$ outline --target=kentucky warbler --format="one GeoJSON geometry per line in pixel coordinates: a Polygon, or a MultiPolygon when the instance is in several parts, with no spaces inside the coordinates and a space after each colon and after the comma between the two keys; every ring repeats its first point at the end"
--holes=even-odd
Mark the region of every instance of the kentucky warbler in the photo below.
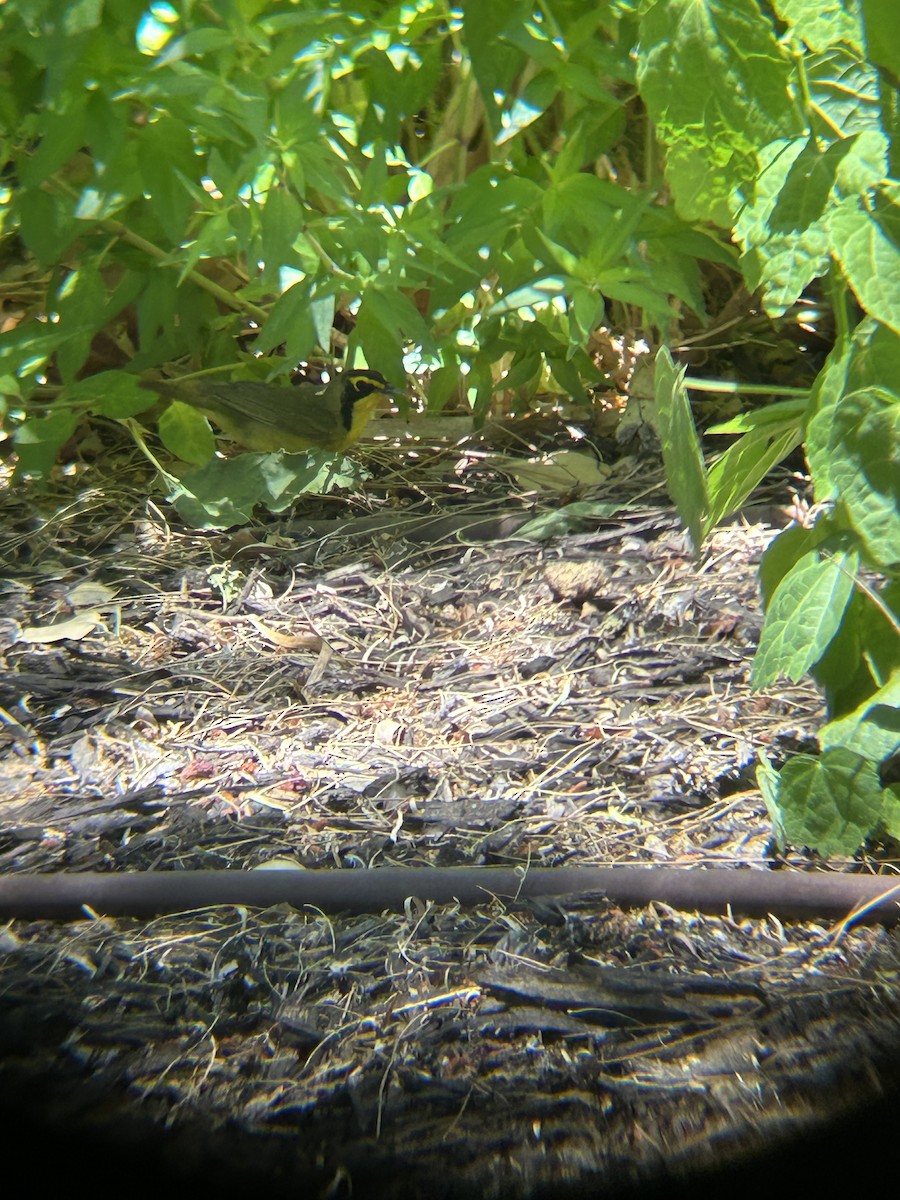
{"type": "Polygon", "coordinates": [[[292,453],[314,448],[340,452],[360,437],[381,395],[399,394],[400,390],[390,386],[378,371],[367,369],[344,371],[324,386],[306,382],[289,388],[256,381],[219,382],[209,379],[183,380],[141,380],[141,386],[154,390],[166,398],[177,400],[199,409],[237,443],[250,450],[264,452],[284,450],[292,453]]]}

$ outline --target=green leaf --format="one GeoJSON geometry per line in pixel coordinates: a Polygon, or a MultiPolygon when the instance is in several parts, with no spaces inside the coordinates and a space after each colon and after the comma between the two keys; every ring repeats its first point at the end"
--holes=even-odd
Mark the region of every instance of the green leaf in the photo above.
{"type": "Polygon", "coordinates": [[[706,435],[731,434],[743,434],[766,428],[770,434],[779,433],[793,427],[806,416],[809,402],[806,398],[769,403],[766,407],[741,413],[725,422],[706,429],[706,435]]]}
{"type": "Polygon", "coordinates": [[[866,592],[859,592],[863,605],[860,623],[860,636],[863,654],[878,685],[882,686],[900,666],[900,576],[895,576],[879,588],[873,583],[866,592]]]}
{"type": "Polygon", "coordinates": [[[194,528],[223,529],[250,522],[257,504],[263,503],[271,512],[282,512],[304,493],[325,494],[337,488],[357,488],[366,474],[351,460],[323,452],[311,451],[303,454],[242,454],[230,459],[213,459],[204,466],[185,475],[169,498],[184,521],[194,528]]]}
{"type": "Polygon", "coordinates": [[[332,331],[336,309],[336,301],[334,295],[324,295],[312,299],[310,305],[310,312],[316,336],[318,346],[327,353],[331,353],[332,331]]]}
{"type": "Polygon", "coordinates": [[[69,386],[66,391],[66,399],[71,400],[88,401],[93,412],[111,419],[122,420],[136,415],[154,406],[159,400],[153,393],[141,387],[136,376],[118,370],[111,370],[91,375],[69,386]]]}
{"type": "Polygon", "coordinates": [[[727,450],[709,469],[707,476],[708,510],[703,526],[704,537],[723,519],[740,508],[754,489],[774,466],[790,454],[803,440],[802,426],[799,420],[787,423],[787,428],[773,428],[765,425],[746,434],[727,450]]]}
{"type": "Polygon", "coordinates": [[[862,9],[865,26],[865,34],[868,53],[872,61],[892,71],[895,77],[900,75],[900,41],[898,41],[896,23],[897,13],[896,0],[862,0],[862,9]]]}
{"type": "Polygon", "coordinates": [[[835,523],[828,514],[822,514],[811,528],[794,523],[780,532],[769,545],[763,555],[759,569],[760,588],[764,607],[768,608],[775,591],[782,580],[802,557],[820,545],[836,531],[835,523]]]}
{"type": "Polygon", "coordinates": [[[900,376],[900,337],[890,329],[870,318],[865,318],[854,331],[847,368],[847,383],[844,391],[851,392],[869,387],[891,387],[900,376]]]}
{"type": "MultiPolygon", "coordinates": [[[[559,276],[547,276],[542,279],[530,282],[500,297],[487,311],[486,316],[491,317],[501,316],[510,313],[518,313],[525,308],[534,311],[556,298],[565,294],[566,290],[565,280],[559,276]]],[[[602,297],[598,298],[602,307],[602,297]]]]}
{"type": "Polygon", "coordinates": [[[21,238],[26,247],[42,265],[49,266],[58,261],[79,233],[79,227],[73,215],[71,200],[66,196],[52,195],[40,189],[30,193],[21,193],[18,206],[21,238]]]}
{"type": "Polygon", "coordinates": [[[825,272],[829,259],[829,232],[825,216],[834,180],[835,164],[828,164],[815,139],[771,142],[760,154],[761,168],[753,201],[744,208],[737,221],[735,235],[744,248],[743,264],[750,288],[764,287],[766,311],[772,316],[782,315],[812,280],[825,272]]]}
{"type": "Polygon", "coordinates": [[[14,443],[17,457],[16,472],[17,477],[41,479],[49,475],[56,461],[59,451],[72,436],[78,424],[79,415],[68,408],[62,408],[39,418],[30,418],[15,430],[14,443]]]}
{"type": "Polygon", "coordinates": [[[867,132],[834,140],[825,146],[819,136],[776,141],[759,151],[760,171],[751,200],[737,218],[735,235],[745,251],[742,262],[750,289],[763,286],[766,311],[772,316],[782,315],[814,278],[823,275],[829,266],[833,235],[832,219],[844,189],[859,191],[877,184],[885,173],[887,142],[883,135],[867,132]]]}
{"type": "Polygon", "coordinates": [[[101,23],[103,7],[102,0],[75,0],[75,2],[67,5],[64,18],[64,30],[67,35],[73,36],[86,31],[95,29],[101,23]]]}
{"type": "Polygon", "coordinates": [[[776,0],[775,7],[781,18],[792,26],[798,37],[812,49],[821,49],[839,42],[845,42],[858,48],[863,46],[863,34],[858,12],[848,10],[848,6],[840,0],[824,3],[820,0],[776,0]]]}
{"type": "Polygon", "coordinates": [[[272,189],[268,194],[261,215],[262,240],[260,254],[265,263],[265,279],[277,281],[281,267],[286,266],[301,266],[301,258],[293,247],[302,231],[304,223],[303,211],[298,201],[286,187],[272,189]]]}
{"type": "Polygon", "coordinates": [[[676,368],[667,348],[662,346],[655,359],[655,393],[657,426],[663,452],[668,491],[690,534],[695,553],[699,552],[702,541],[703,522],[709,507],[706,476],[699,442],[684,384],[685,368],[676,368]]]}
{"type": "Polygon", "coordinates": [[[55,359],[64,382],[70,383],[82,368],[90,352],[94,338],[106,322],[106,289],[94,262],[88,258],[78,269],[68,275],[58,294],[56,306],[59,330],[62,337],[55,359]]]}
{"type": "MultiPolygon", "coordinates": [[[[805,54],[803,61],[813,122],[822,138],[829,140],[836,135],[850,140],[854,134],[864,134],[857,144],[853,156],[867,157],[865,143],[871,139],[872,162],[879,158],[884,165],[887,145],[881,110],[881,87],[877,68],[863,57],[861,51],[846,44],[835,44],[817,54],[805,54]]],[[[854,190],[861,191],[868,184],[852,181],[852,173],[841,169],[840,182],[845,195],[854,190]]]]}
{"type": "Polygon", "coordinates": [[[591,528],[596,521],[606,519],[629,506],[618,502],[577,501],[563,506],[559,509],[544,513],[523,525],[516,532],[516,537],[537,541],[547,541],[553,538],[586,531],[591,528]]]}
{"type": "Polygon", "coordinates": [[[824,654],[811,670],[812,677],[825,694],[827,716],[829,720],[837,719],[852,711],[880,686],[873,676],[867,656],[863,653],[862,634],[865,625],[866,605],[873,607],[867,596],[857,588],[845,611],[839,628],[824,654]]]}
{"type": "Polygon", "coordinates": [[[184,462],[200,465],[207,463],[215,455],[215,439],[208,421],[197,409],[178,401],[172,401],[160,416],[158,423],[159,436],[166,448],[184,462]]]}
{"type": "Polygon", "coordinates": [[[558,356],[548,356],[547,363],[552,375],[560,385],[573,398],[580,399],[585,396],[585,390],[582,381],[582,376],[573,363],[558,356]]]}
{"type": "Polygon", "coordinates": [[[783,853],[786,847],[786,838],[782,820],[782,816],[778,801],[778,793],[779,775],[762,749],[758,754],[759,762],[755,773],[757,784],[763,799],[769,817],[773,826],[773,839],[778,850],[783,853]]]}
{"type": "Polygon", "coordinates": [[[796,682],[821,658],[838,629],[854,588],[854,579],[858,569],[858,554],[845,552],[822,561],[818,548],[808,552],[794,565],[775,590],[768,608],[759,646],[752,666],[751,683],[754,690],[768,686],[782,675],[796,682]]]}
{"type": "Polygon", "coordinates": [[[436,356],[437,348],[432,332],[410,300],[402,292],[371,286],[366,291],[361,304],[351,347],[362,346],[367,363],[379,370],[389,379],[397,379],[401,373],[402,355],[409,343],[422,347],[426,354],[436,356]]]}
{"type": "Polygon", "coordinates": [[[32,189],[43,183],[54,173],[68,163],[84,144],[84,116],[87,97],[86,93],[69,100],[62,111],[46,111],[42,119],[40,141],[31,155],[22,162],[20,169],[21,182],[24,188],[32,189]]]}
{"type": "Polygon", "coordinates": [[[672,186],[679,213],[687,219],[712,221],[729,229],[743,195],[749,194],[757,175],[756,153],[769,143],[799,131],[799,119],[789,95],[791,66],[770,22],[764,19],[755,0],[654,0],[641,15],[637,84],[667,152],[666,174],[672,186]]]}
{"type": "Polygon", "coordinates": [[[819,735],[820,744],[825,748],[843,747],[854,750],[875,762],[882,762],[900,751],[900,670],[895,670],[886,684],[864,700],[854,711],[825,725],[819,735]]]}
{"type": "Polygon", "coordinates": [[[853,526],[861,538],[869,555],[875,562],[887,567],[900,565],[900,397],[881,388],[865,388],[844,397],[834,416],[829,449],[831,478],[853,526]]]}
{"type": "Polygon", "coordinates": [[[886,196],[872,209],[866,208],[859,196],[850,196],[838,206],[831,218],[833,250],[860,304],[871,315],[900,335],[900,243],[897,236],[900,211],[886,196]]]}
{"type": "Polygon", "coordinates": [[[833,348],[816,380],[810,397],[805,449],[814,480],[816,501],[821,503],[833,497],[834,487],[831,477],[831,441],[833,420],[845,389],[851,358],[851,350],[849,346],[839,343],[833,348]]]}
{"type": "Polygon", "coordinates": [[[222,49],[231,50],[234,45],[234,34],[231,29],[204,27],[191,30],[182,37],[175,39],[169,43],[157,61],[158,67],[163,67],[190,57],[201,57],[210,52],[222,49]]]}
{"type": "Polygon", "coordinates": [[[317,333],[313,321],[308,280],[289,288],[278,298],[255,344],[256,351],[262,355],[284,343],[286,358],[298,361],[303,360],[317,343],[317,333]]]}
{"type": "Polygon", "coordinates": [[[900,784],[893,784],[883,790],[883,803],[882,820],[886,834],[895,840],[900,840],[900,784]]]}
{"type": "Polygon", "coordinates": [[[474,75],[478,83],[487,116],[495,133],[500,131],[500,109],[502,100],[516,73],[527,60],[523,52],[502,37],[508,27],[513,32],[531,17],[531,5],[524,3],[489,4],[481,0],[465,0],[461,7],[463,12],[463,32],[474,75]]]}
{"type": "Polygon", "coordinates": [[[562,244],[569,251],[590,262],[594,275],[619,262],[634,236],[642,216],[654,199],[653,193],[648,191],[636,196],[613,184],[590,175],[577,174],[549,187],[543,196],[544,233],[552,243],[562,244]]]}
{"type": "Polygon", "coordinates": [[[878,825],[882,814],[882,790],[875,764],[848,749],[836,748],[825,752],[818,758],[800,754],[785,764],[780,773],[777,800],[787,839],[796,846],[807,846],[826,856],[854,854],[865,839],[878,825]]]}
{"type": "Polygon", "coordinates": [[[139,163],[142,181],[155,217],[168,237],[177,244],[183,237],[201,190],[196,181],[203,161],[194,153],[194,147],[189,128],[181,121],[165,115],[161,115],[142,130],[139,163]]]}

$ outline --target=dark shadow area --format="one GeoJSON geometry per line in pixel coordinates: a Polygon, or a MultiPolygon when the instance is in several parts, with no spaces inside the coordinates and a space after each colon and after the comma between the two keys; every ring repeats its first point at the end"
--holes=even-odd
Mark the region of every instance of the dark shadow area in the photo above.
{"type": "MultiPolygon", "coordinates": [[[[225,1125],[212,1129],[193,1117],[165,1129],[160,1105],[142,1112],[102,1081],[102,1072],[86,1079],[76,1070],[50,1079],[4,1073],[0,1112],[8,1165],[17,1161],[34,1174],[45,1194],[72,1187],[84,1174],[117,1181],[117,1188],[143,1193],[228,1197],[350,1197],[377,1200],[463,1200],[474,1195],[470,1173],[461,1181],[457,1154],[448,1155],[445,1172],[436,1178],[434,1168],[420,1172],[373,1137],[368,1148],[360,1137],[341,1163],[323,1161],[322,1145],[335,1143],[334,1113],[321,1122],[312,1115],[293,1131],[264,1135],[225,1125]]],[[[579,1181],[539,1186],[524,1194],[513,1178],[505,1185],[486,1162],[484,1175],[497,1183],[481,1193],[502,1200],[525,1196],[539,1200],[601,1196],[621,1200],[651,1197],[702,1200],[748,1194],[767,1199],[833,1193],[872,1166],[873,1157],[886,1152],[895,1136],[900,1086],[893,1086],[877,1101],[816,1129],[778,1143],[768,1152],[730,1162],[721,1169],[683,1173],[663,1159],[657,1175],[634,1178],[638,1169],[624,1162],[620,1173],[585,1173],[579,1181]]],[[[900,1055],[890,1075],[900,1082],[900,1055]]]]}

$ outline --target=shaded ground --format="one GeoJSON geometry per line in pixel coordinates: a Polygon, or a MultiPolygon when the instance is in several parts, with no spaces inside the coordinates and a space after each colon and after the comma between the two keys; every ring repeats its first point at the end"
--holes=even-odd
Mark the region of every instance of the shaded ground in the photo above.
{"type": "MultiPolygon", "coordinates": [[[[442,455],[426,466],[384,461],[365,501],[327,500],[247,536],[190,534],[168,527],[137,469],[118,471],[115,492],[70,490],[34,512],[6,496],[0,871],[253,868],[272,861],[348,870],[394,865],[621,863],[772,865],[768,821],[752,772],[761,748],[777,763],[815,733],[819,698],[804,686],[751,696],[746,677],[760,625],[754,566],[773,529],[741,521],[715,535],[697,569],[657,483],[623,462],[600,497],[611,504],[582,531],[538,544],[515,535],[530,510],[484,467],[442,455]],[[77,641],[32,631],[91,612],[77,641]],[[103,584],[111,593],[72,592],[83,583],[103,584]]],[[[428,906],[411,897],[405,913],[350,917],[312,912],[213,909],[150,921],[14,922],[0,932],[1,1086],[18,1115],[64,1129],[83,1147],[96,1137],[169,1177],[311,1189],[320,1195],[525,1195],[669,1180],[769,1148],[884,1095],[900,1062],[896,936],[879,928],[841,929],[650,909],[626,913],[612,905],[428,906]]]]}

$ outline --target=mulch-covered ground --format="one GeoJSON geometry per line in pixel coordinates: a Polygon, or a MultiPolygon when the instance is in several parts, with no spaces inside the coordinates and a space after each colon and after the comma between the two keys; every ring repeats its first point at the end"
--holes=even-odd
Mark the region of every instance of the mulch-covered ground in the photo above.
{"type": "MultiPolygon", "coordinates": [[[[761,749],[776,764],[811,741],[821,716],[818,695],[806,685],[750,694],[748,670],[761,624],[754,568],[774,529],[743,519],[717,532],[696,565],[652,467],[624,460],[615,466],[582,530],[539,542],[520,536],[522,521],[563,504],[519,495],[485,458],[451,450],[417,458],[383,450],[366,496],[321,499],[241,533],[194,533],[171,523],[139,463],[62,479],[46,495],[5,494],[0,697],[0,872],[252,869],[274,862],[356,872],[385,866],[658,864],[766,868],[777,860],[753,770],[761,749]]],[[[897,939],[890,930],[679,912],[659,904],[627,912],[610,903],[430,905],[411,895],[403,914],[215,908],[140,921],[94,913],[70,923],[16,920],[0,928],[0,1079],[8,1109],[61,1135],[125,1151],[139,1172],[332,1196],[527,1196],[672,1179],[759,1152],[880,1096],[900,1064],[897,939]]]]}

